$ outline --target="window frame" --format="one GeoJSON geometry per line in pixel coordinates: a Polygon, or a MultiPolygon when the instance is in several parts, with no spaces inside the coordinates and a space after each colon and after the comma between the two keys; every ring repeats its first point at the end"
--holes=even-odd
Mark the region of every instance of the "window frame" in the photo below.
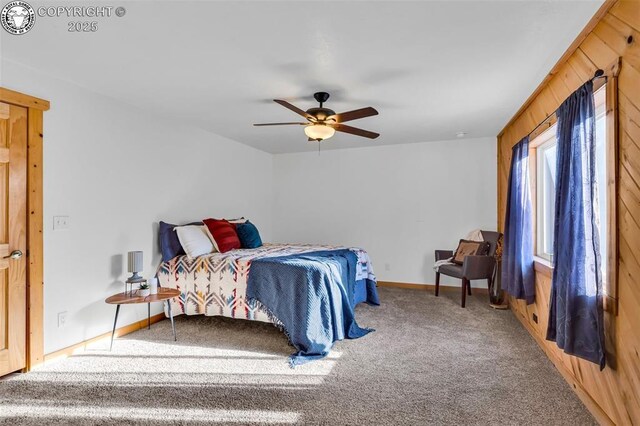
{"type": "Polygon", "coordinates": [[[542,171],[540,168],[541,163],[538,157],[538,150],[543,149],[550,145],[555,144],[557,127],[555,122],[538,135],[530,146],[530,151],[535,149],[535,163],[530,164],[530,168],[535,169],[536,183],[536,188],[532,192],[535,196],[535,211],[534,215],[536,232],[535,233],[534,256],[544,259],[551,264],[553,264],[552,258],[552,254],[548,253],[543,253],[540,249],[539,245],[543,242],[545,237],[544,230],[539,228],[537,220],[541,212],[543,200],[543,194],[537,190],[538,188],[538,181],[542,171]]]}

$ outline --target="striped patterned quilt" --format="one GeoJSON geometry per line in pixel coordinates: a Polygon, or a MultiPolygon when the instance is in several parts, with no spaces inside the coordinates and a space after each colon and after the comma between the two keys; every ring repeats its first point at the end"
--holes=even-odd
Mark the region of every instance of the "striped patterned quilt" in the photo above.
{"type": "MultiPolygon", "coordinates": [[[[235,250],[225,253],[213,253],[190,260],[185,255],[177,257],[168,262],[164,262],[159,266],[157,274],[161,286],[181,290],[181,296],[171,302],[174,315],[184,314],[191,315],[223,316],[227,317],[267,322],[272,322],[266,310],[257,302],[246,302],[247,278],[252,260],[260,258],[282,256],[344,248],[335,246],[276,244],[266,244],[260,248],[235,250]]],[[[368,279],[376,281],[367,251],[357,248],[350,248],[358,257],[356,280],[368,279]]]]}

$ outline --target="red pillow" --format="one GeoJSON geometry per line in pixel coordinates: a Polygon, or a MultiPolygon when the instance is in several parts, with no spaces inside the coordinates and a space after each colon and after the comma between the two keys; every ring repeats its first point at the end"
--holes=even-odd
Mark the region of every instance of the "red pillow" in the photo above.
{"type": "Polygon", "coordinates": [[[224,253],[234,249],[241,249],[241,244],[234,226],[226,220],[206,219],[202,221],[207,227],[217,246],[219,252],[224,253]]]}

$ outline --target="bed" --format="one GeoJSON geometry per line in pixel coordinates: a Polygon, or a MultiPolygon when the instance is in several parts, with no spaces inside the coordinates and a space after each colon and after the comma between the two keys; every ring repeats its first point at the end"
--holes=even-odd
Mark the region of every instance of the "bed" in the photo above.
{"type": "MultiPolygon", "coordinates": [[[[380,304],[376,289],[376,280],[368,254],[363,249],[316,245],[267,244],[255,249],[240,249],[222,253],[213,253],[190,259],[185,255],[178,256],[160,265],[157,274],[161,286],[180,290],[181,296],[171,301],[173,314],[219,316],[272,323],[284,331],[298,351],[291,359],[292,365],[325,356],[333,342],[345,338],[361,337],[371,329],[359,329],[353,318],[353,326],[346,324],[346,334],[327,329],[326,324],[319,334],[331,334],[324,346],[316,347],[317,340],[300,342],[310,334],[309,330],[297,330],[299,322],[326,322],[326,318],[315,318],[300,320],[286,319],[297,314],[286,310],[297,303],[310,304],[305,301],[292,300],[279,306],[279,299],[287,300],[290,294],[304,287],[299,282],[312,275],[311,282],[324,281],[331,282],[326,296],[328,308],[323,308],[323,316],[329,308],[335,321],[342,322],[344,315],[348,318],[356,304],[365,302],[372,305],[380,304]],[[282,292],[272,299],[274,291],[269,292],[269,283],[282,292]],[[353,258],[349,268],[343,258],[353,258]],[[249,272],[252,264],[255,271],[252,277],[249,272]],[[307,265],[315,274],[308,274],[307,265]],[[336,296],[344,292],[342,299],[336,296]]],[[[319,314],[310,308],[309,316],[319,314]]],[[[311,289],[310,294],[318,290],[311,289]]]]}

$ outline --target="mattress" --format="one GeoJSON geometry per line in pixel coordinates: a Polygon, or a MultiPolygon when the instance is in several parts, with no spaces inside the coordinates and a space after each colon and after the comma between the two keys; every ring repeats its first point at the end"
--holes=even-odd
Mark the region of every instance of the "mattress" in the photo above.
{"type": "MultiPolygon", "coordinates": [[[[327,250],[341,249],[345,247],[318,245],[281,244],[266,244],[259,248],[233,250],[226,253],[213,253],[190,260],[186,255],[180,256],[159,265],[157,276],[161,286],[180,290],[181,296],[171,301],[173,315],[185,314],[190,315],[222,316],[233,318],[267,322],[272,322],[266,309],[256,301],[247,301],[246,294],[248,273],[252,261],[259,258],[285,256],[327,250]]],[[[367,293],[366,289],[367,281],[375,282],[375,277],[369,256],[366,251],[359,248],[348,248],[358,256],[356,276],[355,303],[365,302],[367,293]]]]}

